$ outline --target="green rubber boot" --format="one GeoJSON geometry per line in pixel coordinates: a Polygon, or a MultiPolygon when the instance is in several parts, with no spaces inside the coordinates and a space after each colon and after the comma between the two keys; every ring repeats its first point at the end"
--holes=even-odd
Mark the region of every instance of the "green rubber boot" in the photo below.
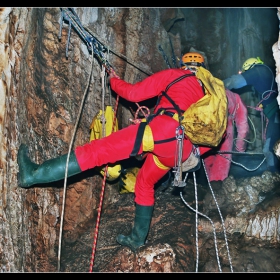
{"type": "MultiPolygon", "coordinates": [[[[22,144],[19,149],[17,157],[17,161],[19,168],[19,173],[17,174],[19,187],[23,188],[27,188],[35,184],[39,184],[52,182],[60,180],[65,177],[65,170],[67,157],[68,153],[59,157],[52,159],[46,161],[40,165],[32,162],[28,156],[28,149],[26,145],[22,144]]],[[[68,168],[68,173],[67,177],[78,174],[82,172],[77,162],[76,157],[73,151],[70,154],[68,168]]]]}
{"type": "Polygon", "coordinates": [[[136,204],[135,217],[134,221],[134,225],[132,229],[131,234],[127,236],[125,236],[121,234],[117,236],[117,242],[122,245],[128,247],[134,252],[140,247],[145,244],[145,241],[149,230],[154,206],[143,206],[136,204]]]}

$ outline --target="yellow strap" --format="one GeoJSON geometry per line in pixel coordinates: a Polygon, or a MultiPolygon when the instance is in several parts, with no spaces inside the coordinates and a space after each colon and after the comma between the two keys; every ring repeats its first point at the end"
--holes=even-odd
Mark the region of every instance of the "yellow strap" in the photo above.
{"type": "MultiPolygon", "coordinates": [[[[147,124],[145,128],[143,138],[142,137],[143,151],[146,152],[150,152],[154,150],[154,141],[152,131],[149,125],[147,124]]],[[[179,117],[177,113],[175,113],[172,118],[177,121],[179,121],[179,117]]],[[[142,119],[142,122],[145,122],[146,120],[147,119],[142,119]]]]}
{"type": "Polygon", "coordinates": [[[162,164],[159,160],[156,155],[153,155],[153,158],[156,165],[161,169],[165,170],[169,170],[171,168],[169,167],[168,167],[162,164]]]}
{"type": "Polygon", "coordinates": [[[177,113],[175,113],[172,118],[176,120],[177,121],[179,121],[179,117],[177,113]]]}
{"type": "Polygon", "coordinates": [[[143,151],[146,152],[150,152],[154,150],[154,141],[152,131],[149,125],[147,124],[145,128],[143,137],[142,141],[143,145],[143,151]]]}

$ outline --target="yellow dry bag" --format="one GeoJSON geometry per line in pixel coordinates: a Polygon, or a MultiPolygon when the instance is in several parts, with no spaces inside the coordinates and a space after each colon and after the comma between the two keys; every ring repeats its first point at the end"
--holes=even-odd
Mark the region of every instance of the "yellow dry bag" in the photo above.
{"type": "Polygon", "coordinates": [[[228,113],[226,93],[224,85],[222,81],[216,78],[206,69],[202,67],[199,67],[196,73],[196,77],[203,83],[205,91],[205,96],[200,99],[189,107],[183,114],[183,119],[181,122],[185,129],[185,133],[193,144],[209,146],[215,147],[218,146],[225,132],[227,124],[227,115],[228,113]]]}
{"type": "MultiPolygon", "coordinates": [[[[116,132],[118,129],[118,125],[117,118],[113,130],[114,112],[112,106],[106,106],[105,112],[105,116],[102,110],[100,110],[98,114],[93,118],[90,128],[91,132],[90,133],[90,141],[103,138],[104,137],[109,135],[113,132],[116,132]],[[104,117],[105,119],[105,134],[103,131],[102,118],[104,117]]],[[[119,177],[121,170],[121,165],[119,164],[108,164],[108,167],[106,180],[111,181],[113,181],[119,177]]],[[[104,176],[104,171],[105,167],[98,167],[100,173],[104,176]]]]}
{"type": "Polygon", "coordinates": [[[139,167],[133,167],[131,168],[130,168],[123,170],[119,183],[119,192],[120,194],[129,193],[134,193],[135,189],[136,179],[138,173],[140,169],[139,167]]]}

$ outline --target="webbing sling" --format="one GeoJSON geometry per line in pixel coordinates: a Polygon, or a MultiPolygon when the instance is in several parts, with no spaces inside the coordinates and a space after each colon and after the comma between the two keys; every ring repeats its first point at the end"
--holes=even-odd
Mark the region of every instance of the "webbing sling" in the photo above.
{"type": "MultiPolygon", "coordinates": [[[[140,123],[137,133],[133,149],[130,155],[131,157],[137,155],[139,151],[142,141],[146,125],[156,116],[160,113],[162,109],[167,110],[163,108],[159,109],[158,109],[157,113],[154,114],[149,116],[146,121],[140,123]]],[[[167,86],[165,90],[166,91],[162,91],[162,95],[159,96],[156,107],[163,95],[164,96],[168,99],[168,101],[171,103],[178,113],[179,117],[179,122],[182,115],[182,112],[179,107],[166,93],[171,86],[177,82],[180,81],[185,78],[191,76],[195,76],[194,72],[193,74],[186,74],[176,79],[169,84],[167,86]]],[[[158,144],[175,140],[177,139],[176,137],[172,137],[172,138],[165,139],[156,141],[153,142],[156,144],[158,144]]]]}
{"type": "Polygon", "coordinates": [[[146,125],[147,125],[147,124],[146,120],[145,122],[141,122],[138,129],[137,133],[136,138],[133,149],[130,155],[130,157],[136,156],[138,153],[140,148],[144,133],[146,125]]]}

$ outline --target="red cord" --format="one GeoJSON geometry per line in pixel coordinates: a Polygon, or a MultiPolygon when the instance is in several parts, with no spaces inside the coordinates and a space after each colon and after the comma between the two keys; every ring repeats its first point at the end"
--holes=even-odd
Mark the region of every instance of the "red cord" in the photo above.
{"type": "MultiPolygon", "coordinates": [[[[100,223],[100,219],[102,207],[104,195],[105,190],[107,173],[108,169],[108,165],[106,165],[104,172],[102,187],[100,197],[100,201],[98,209],[98,212],[96,224],[94,238],[92,252],[89,272],[93,272],[92,271],[94,265],[94,261],[96,249],[97,240],[98,236],[99,225],[100,223]]],[[[117,95],[117,98],[114,110],[114,118],[112,126],[112,131],[113,133],[114,129],[116,122],[116,115],[119,99],[119,95],[117,95]]]]}

